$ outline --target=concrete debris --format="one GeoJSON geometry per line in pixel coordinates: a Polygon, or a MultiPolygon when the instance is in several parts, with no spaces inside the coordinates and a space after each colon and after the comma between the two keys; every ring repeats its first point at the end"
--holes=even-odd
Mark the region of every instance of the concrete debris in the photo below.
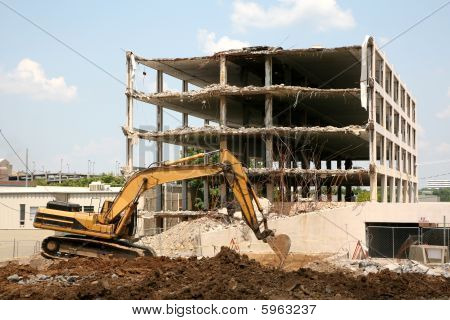
{"type": "Polygon", "coordinates": [[[259,86],[247,86],[241,87],[228,85],[212,84],[198,90],[183,92],[171,91],[167,91],[155,93],[146,93],[134,90],[132,93],[126,93],[131,95],[136,99],[143,101],[151,101],[156,99],[173,98],[180,99],[182,102],[184,99],[195,100],[204,99],[221,95],[240,96],[260,94],[271,94],[277,96],[292,96],[295,98],[306,97],[333,96],[351,95],[358,99],[359,99],[360,88],[332,89],[323,89],[298,86],[291,86],[282,84],[278,85],[273,85],[261,87],[259,86]]]}
{"type": "Polygon", "coordinates": [[[237,136],[241,135],[272,134],[283,136],[299,136],[302,134],[316,134],[327,133],[350,134],[367,138],[367,133],[366,126],[352,125],[341,127],[326,126],[296,127],[282,127],[276,126],[268,128],[262,127],[243,127],[237,128],[214,126],[192,127],[186,127],[161,131],[149,131],[133,128],[121,127],[125,135],[136,135],[140,138],[145,139],[153,139],[180,135],[184,136],[189,135],[224,135],[237,136]]]}
{"type": "Polygon", "coordinates": [[[228,225],[224,220],[212,219],[209,217],[202,217],[194,220],[181,222],[162,233],[153,236],[149,236],[141,238],[138,244],[151,247],[155,250],[158,255],[162,255],[174,257],[179,256],[191,256],[197,254],[197,251],[200,245],[200,233],[223,229],[228,225]]]}
{"type": "MultiPolygon", "coordinates": [[[[235,211],[230,217],[227,208],[219,208],[217,214],[204,216],[193,220],[180,222],[171,228],[159,234],[148,236],[141,238],[138,244],[150,247],[154,249],[158,255],[162,255],[172,257],[188,257],[194,255],[201,256],[201,252],[202,248],[200,234],[221,230],[233,228],[245,228],[246,224],[242,219],[242,211],[235,211]]],[[[271,202],[265,198],[258,198],[263,210],[263,214],[256,209],[256,204],[254,203],[255,210],[258,220],[262,221],[262,214],[266,215],[270,219],[276,219],[280,217],[275,213],[271,212],[272,206],[271,202]]]]}
{"type": "Polygon", "coordinates": [[[57,283],[65,285],[70,285],[75,283],[80,278],[79,276],[71,275],[68,276],[62,275],[51,276],[43,274],[30,275],[26,277],[19,276],[15,274],[8,277],[7,280],[11,282],[15,282],[21,285],[34,285],[40,282],[48,282],[57,283]]]}
{"type": "Polygon", "coordinates": [[[384,268],[389,270],[393,272],[401,272],[402,268],[399,264],[393,263],[391,263],[386,265],[385,264],[384,268]]]}
{"type": "Polygon", "coordinates": [[[8,277],[7,278],[8,281],[13,282],[20,282],[18,281],[22,280],[23,277],[22,277],[17,274],[14,274],[8,277]]]}
{"type": "Polygon", "coordinates": [[[450,263],[437,266],[427,266],[413,260],[397,260],[393,263],[393,259],[389,259],[373,258],[375,259],[360,260],[338,259],[330,260],[335,266],[360,274],[366,275],[370,273],[377,273],[386,270],[397,273],[413,273],[424,274],[432,276],[442,276],[446,278],[450,278],[450,263]]]}

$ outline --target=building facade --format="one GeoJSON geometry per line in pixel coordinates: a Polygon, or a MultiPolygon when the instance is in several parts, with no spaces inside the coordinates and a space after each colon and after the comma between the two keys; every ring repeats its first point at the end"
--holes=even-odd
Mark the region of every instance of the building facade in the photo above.
{"type": "MultiPolygon", "coordinates": [[[[140,139],[156,142],[156,161],[163,161],[163,144],[181,145],[185,154],[188,147],[210,151],[225,147],[233,152],[248,169],[248,174],[260,193],[272,201],[297,201],[301,199],[332,200],[335,193],[338,201],[352,201],[354,187],[370,186],[370,201],[391,202],[417,202],[417,181],[416,101],[372,38],[368,36],[362,45],[334,48],[313,48],[286,50],[270,47],[253,47],[216,53],[212,56],[169,59],[148,59],[127,51],[127,119],[123,131],[126,137],[126,172],[136,169],[133,145],[140,139]],[[156,131],[151,131],[134,127],[134,101],[156,105],[156,131]],[[135,87],[139,65],[156,70],[156,92],[139,91],[135,87]],[[163,130],[163,108],[180,112],[182,121],[179,129],[163,130]],[[164,74],[180,80],[180,91],[163,91],[164,74]],[[188,115],[204,119],[204,127],[189,127],[188,115]]],[[[204,200],[208,207],[210,187],[219,185],[222,206],[229,200],[223,180],[206,179],[204,200]]],[[[157,188],[157,209],[161,209],[163,202],[162,188],[157,188]]],[[[183,195],[188,191],[183,183],[183,195]]]]}

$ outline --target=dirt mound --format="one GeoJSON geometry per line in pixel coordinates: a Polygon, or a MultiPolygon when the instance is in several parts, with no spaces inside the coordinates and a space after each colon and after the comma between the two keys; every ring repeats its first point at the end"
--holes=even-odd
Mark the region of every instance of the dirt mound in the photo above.
{"type": "Polygon", "coordinates": [[[79,258],[53,263],[44,272],[27,265],[10,264],[0,269],[0,299],[7,299],[446,299],[450,297],[450,280],[442,277],[434,277],[417,274],[398,274],[387,271],[357,277],[341,272],[323,273],[301,268],[296,271],[288,272],[262,266],[254,260],[223,247],[219,254],[212,258],[187,258],[148,257],[131,260],[106,258],[102,259],[79,258]]]}

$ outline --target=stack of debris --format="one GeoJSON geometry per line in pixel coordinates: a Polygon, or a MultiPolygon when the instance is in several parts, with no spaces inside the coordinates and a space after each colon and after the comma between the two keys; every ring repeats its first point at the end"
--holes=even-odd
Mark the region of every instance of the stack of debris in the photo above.
{"type": "Polygon", "coordinates": [[[360,274],[366,275],[370,273],[377,273],[383,270],[388,270],[397,273],[416,273],[434,276],[442,276],[446,278],[450,278],[450,263],[438,265],[425,265],[413,260],[404,260],[382,259],[352,260],[342,259],[344,260],[335,260],[331,262],[338,267],[360,274]]]}

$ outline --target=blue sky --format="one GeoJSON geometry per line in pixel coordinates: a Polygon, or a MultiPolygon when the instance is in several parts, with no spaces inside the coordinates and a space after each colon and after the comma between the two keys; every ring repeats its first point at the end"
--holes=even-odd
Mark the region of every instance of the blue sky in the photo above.
{"type": "MultiPolygon", "coordinates": [[[[75,49],[121,80],[125,81],[125,50],[131,50],[146,57],[180,57],[206,54],[212,50],[240,44],[281,46],[285,48],[301,48],[319,44],[325,47],[361,44],[366,34],[373,35],[379,44],[386,42],[440,6],[444,1],[326,1],[298,0],[268,1],[75,1],[21,1],[1,0],[75,49]]],[[[34,160],[36,170],[59,170],[61,157],[66,169],[86,172],[88,159],[95,162],[95,171],[114,171],[116,161],[123,163],[125,155],[125,140],[120,128],[125,122],[125,98],[123,85],[91,65],[50,37],[0,4],[0,36],[2,43],[0,54],[0,128],[20,154],[24,155],[27,146],[30,154],[30,168],[34,160]]],[[[430,18],[385,47],[388,59],[417,100],[418,120],[421,127],[419,141],[419,174],[423,177],[450,172],[450,128],[450,42],[447,37],[450,30],[450,4],[430,18]],[[438,159],[448,162],[430,164],[438,159]]],[[[154,123],[154,107],[137,103],[136,108],[136,123],[154,123]]],[[[11,160],[16,169],[22,167],[4,141],[0,141],[0,157],[11,160]]],[[[180,114],[165,115],[169,127],[177,127],[180,114]]],[[[150,74],[146,79],[139,79],[145,87],[152,85],[154,75],[150,74]]],[[[180,84],[167,79],[167,87],[174,88],[180,84]]]]}

